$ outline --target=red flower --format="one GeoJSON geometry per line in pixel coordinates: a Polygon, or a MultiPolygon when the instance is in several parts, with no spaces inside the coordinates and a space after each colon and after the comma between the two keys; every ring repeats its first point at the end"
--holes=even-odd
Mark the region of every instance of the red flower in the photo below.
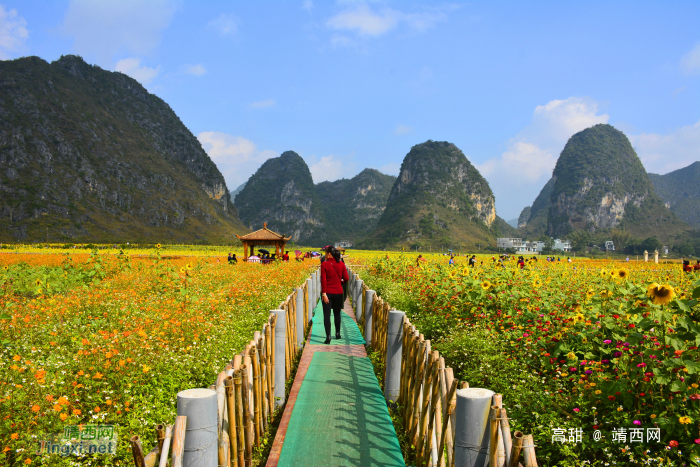
{"type": "Polygon", "coordinates": [[[678,447],[679,443],[677,441],[673,440],[672,439],[669,443],[669,445],[671,448],[675,448],[678,447]]]}
{"type": "Polygon", "coordinates": [[[608,395],[608,399],[611,401],[614,401],[616,399],[615,396],[610,395],[609,397],[608,395]]]}

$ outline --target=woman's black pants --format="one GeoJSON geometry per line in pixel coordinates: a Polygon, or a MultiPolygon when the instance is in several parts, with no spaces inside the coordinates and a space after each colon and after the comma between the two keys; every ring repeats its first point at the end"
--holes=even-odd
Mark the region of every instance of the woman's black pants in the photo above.
{"type": "Polygon", "coordinates": [[[336,334],[340,333],[341,321],[341,315],[343,307],[343,294],[327,294],[327,298],[329,299],[329,303],[322,302],[324,317],[324,326],[327,338],[331,336],[331,324],[330,320],[331,310],[333,311],[336,334]]]}

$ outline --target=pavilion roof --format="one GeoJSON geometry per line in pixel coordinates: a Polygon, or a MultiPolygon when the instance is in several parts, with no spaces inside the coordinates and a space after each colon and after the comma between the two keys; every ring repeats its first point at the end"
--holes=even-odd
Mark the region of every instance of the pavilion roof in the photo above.
{"type": "Polygon", "coordinates": [[[239,239],[244,240],[258,240],[281,241],[287,241],[291,239],[291,236],[287,237],[281,234],[274,232],[267,228],[266,224],[265,222],[263,228],[243,236],[236,235],[239,239]]]}

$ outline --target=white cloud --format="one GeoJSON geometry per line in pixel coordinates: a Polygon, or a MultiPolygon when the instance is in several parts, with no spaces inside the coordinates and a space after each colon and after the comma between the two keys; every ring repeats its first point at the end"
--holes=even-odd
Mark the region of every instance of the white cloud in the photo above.
{"type": "Polygon", "coordinates": [[[206,73],[207,71],[202,64],[198,64],[196,65],[187,65],[185,68],[186,73],[198,76],[200,76],[206,73]]]}
{"type": "Polygon", "coordinates": [[[160,72],[160,66],[153,68],[140,65],[140,59],[136,58],[126,58],[118,61],[115,67],[115,71],[121,72],[137,80],[143,85],[149,84],[160,72]]]}
{"type": "Polygon", "coordinates": [[[304,0],[302,4],[302,8],[310,13],[314,7],[313,1],[311,0],[304,0]]]}
{"type": "Polygon", "coordinates": [[[536,106],[530,124],[508,142],[507,149],[499,156],[489,159],[483,163],[475,165],[490,184],[496,196],[498,214],[510,218],[517,217],[524,205],[531,205],[541,189],[550,177],[559,155],[570,137],[574,134],[599,123],[606,123],[610,120],[608,114],[598,114],[598,102],[588,98],[571,97],[563,100],[553,100],[544,105],[536,106]]]}
{"type": "Polygon", "coordinates": [[[394,130],[394,134],[397,135],[404,135],[409,133],[412,132],[413,128],[409,126],[398,124],[394,130]]]}
{"type": "Polygon", "coordinates": [[[347,168],[341,159],[333,155],[323,157],[317,162],[309,166],[312,177],[315,184],[325,181],[332,181],[340,178],[347,173],[347,168]]]}
{"type": "Polygon", "coordinates": [[[223,13],[216,18],[210,21],[207,25],[207,27],[216,31],[219,35],[223,36],[232,35],[236,33],[238,29],[238,25],[239,21],[238,17],[232,14],[223,13]]]}
{"type": "Polygon", "coordinates": [[[351,39],[346,36],[345,36],[338,34],[333,34],[331,37],[331,44],[334,46],[343,46],[347,47],[352,45],[353,43],[351,39]]]}
{"type": "Polygon", "coordinates": [[[250,108],[262,108],[271,107],[275,105],[276,103],[274,99],[266,99],[268,100],[257,101],[252,103],[247,106],[250,108]]]}
{"type": "Polygon", "coordinates": [[[686,166],[696,161],[700,161],[700,120],[694,124],[679,128],[667,134],[646,133],[628,136],[636,151],[648,172],[663,174],[686,166]]]}
{"type": "Polygon", "coordinates": [[[255,143],[241,136],[235,136],[220,132],[200,132],[197,137],[205,150],[224,176],[229,189],[234,189],[248,179],[266,160],[280,155],[272,150],[258,150],[255,143]]]}
{"type": "Polygon", "coordinates": [[[118,54],[142,56],[152,53],[160,43],[163,30],[169,26],[173,16],[180,6],[181,1],[153,0],[131,0],[127,1],[105,0],[98,1],[90,0],[71,0],[63,22],[59,29],[63,36],[74,37],[73,48],[79,54],[94,59],[106,68],[118,54]]]}
{"type": "Polygon", "coordinates": [[[692,50],[682,57],[680,62],[680,66],[684,73],[689,75],[700,74],[700,44],[699,42],[692,50]]]}
{"type": "Polygon", "coordinates": [[[10,58],[10,53],[19,51],[22,47],[29,34],[26,26],[27,24],[23,17],[19,15],[16,9],[6,10],[4,6],[0,4],[0,60],[6,60],[10,58]]]}
{"type": "Polygon", "coordinates": [[[327,20],[326,26],[335,30],[347,30],[356,32],[359,36],[378,36],[388,32],[403,23],[412,29],[421,32],[430,28],[439,22],[447,19],[446,11],[454,7],[440,8],[434,8],[418,13],[406,13],[390,8],[384,8],[375,11],[367,4],[363,2],[353,4],[327,20]]]}

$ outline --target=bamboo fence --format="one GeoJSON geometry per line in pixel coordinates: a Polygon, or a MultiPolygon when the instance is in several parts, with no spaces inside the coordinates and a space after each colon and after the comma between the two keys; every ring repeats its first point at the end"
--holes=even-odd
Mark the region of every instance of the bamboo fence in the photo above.
{"type": "MultiPolygon", "coordinates": [[[[309,308],[307,282],[301,286],[292,292],[280,305],[279,309],[284,310],[286,319],[285,350],[285,381],[275,381],[275,329],[277,315],[271,312],[261,331],[255,331],[253,338],[239,355],[235,356],[218,375],[215,383],[208,388],[217,392],[218,414],[218,466],[223,467],[251,467],[254,448],[260,446],[275,411],[274,389],[277,384],[285,385],[291,374],[293,358],[301,351],[297,338],[305,330],[297,328],[296,309],[298,289],[303,293],[303,322],[306,327],[312,312],[309,308]]],[[[173,467],[182,467],[186,428],[186,416],[177,416],[173,425],[158,425],[156,430],[157,444],[148,454],[144,454],[140,438],[135,435],[130,438],[135,467],[165,467],[169,464],[173,467]]]]}
{"type": "MultiPolygon", "coordinates": [[[[399,396],[395,406],[403,418],[405,432],[409,437],[410,444],[415,447],[415,467],[455,467],[455,429],[457,421],[455,415],[457,390],[469,388],[468,382],[456,380],[452,368],[446,367],[444,358],[438,352],[431,349],[431,344],[410,321],[405,315],[403,325],[399,396]]],[[[494,394],[490,414],[488,466],[501,467],[538,467],[532,435],[524,435],[518,431],[512,434],[506,409],[502,407],[501,394],[494,394]]],[[[387,368],[388,327],[389,311],[395,309],[376,294],[372,303],[372,331],[369,345],[379,356],[383,368],[387,368]]],[[[366,321],[367,314],[365,298],[369,286],[362,284],[362,322],[366,321]]]]}

